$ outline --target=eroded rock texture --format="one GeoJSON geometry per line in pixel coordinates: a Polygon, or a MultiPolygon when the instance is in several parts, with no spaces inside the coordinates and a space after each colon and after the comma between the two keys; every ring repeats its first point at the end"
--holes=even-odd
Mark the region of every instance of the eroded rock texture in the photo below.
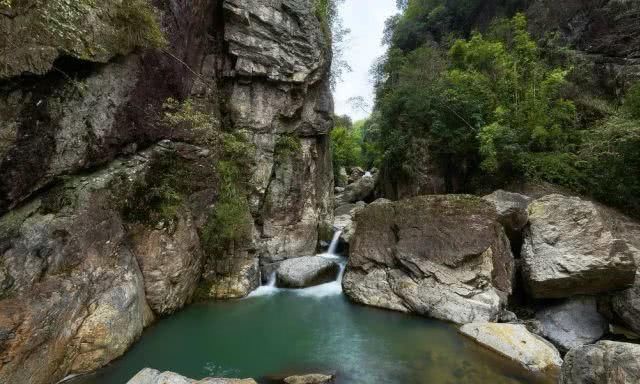
{"type": "Polygon", "coordinates": [[[224,2],[225,18],[225,38],[233,64],[229,63],[225,69],[229,101],[228,109],[235,128],[247,130],[256,149],[255,156],[256,166],[252,173],[252,212],[259,218],[256,245],[261,259],[272,261],[314,253],[318,239],[318,226],[323,223],[331,224],[331,202],[333,187],[332,168],[327,134],[332,126],[333,105],[327,75],[330,59],[326,38],[323,33],[311,2],[300,0],[261,1],[230,0],[224,2]]]}
{"type": "Polygon", "coordinates": [[[561,384],[584,384],[588,383],[611,384],[632,384],[640,381],[640,361],[638,357],[640,353],[640,346],[635,344],[607,341],[601,341],[596,344],[585,346],[571,350],[566,356],[562,367],[561,384]]]}
{"type": "Polygon", "coordinates": [[[202,0],[169,2],[137,0],[129,2],[35,1],[29,7],[0,5],[0,29],[14,38],[1,42],[0,83],[0,382],[39,384],[55,383],[66,375],[94,370],[121,355],[153,319],[173,313],[198,296],[204,298],[244,297],[260,284],[259,263],[315,253],[319,227],[332,222],[332,173],[328,139],[333,110],[328,80],[331,52],[312,3],[305,0],[202,0]],[[226,180],[219,164],[228,160],[225,137],[232,134],[249,143],[253,159],[240,167],[251,179],[242,185],[248,201],[242,220],[249,229],[247,237],[213,248],[205,240],[225,229],[211,224],[221,203],[226,180]],[[25,28],[42,22],[52,12],[78,27],[55,37],[50,30],[25,28]],[[7,46],[7,41],[24,42],[20,47],[7,46]]]}
{"type": "Polygon", "coordinates": [[[364,304],[407,312],[411,312],[459,323],[479,322],[496,320],[501,309],[512,289],[514,263],[507,238],[498,220],[495,208],[489,203],[479,198],[463,195],[439,195],[419,197],[392,203],[384,200],[373,203],[356,215],[356,230],[350,245],[350,256],[343,282],[344,291],[351,299],[364,304]]]}
{"type": "MultiPolygon", "coordinates": [[[[157,166],[169,158],[183,163],[186,168],[199,170],[211,160],[209,151],[185,144],[163,142],[128,159],[115,161],[109,167],[87,176],[79,176],[43,193],[26,205],[0,218],[0,256],[5,267],[0,305],[0,332],[4,335],[0,378],[2,382],[45,383],[54,382],[71,373],[84,373],[98,368],[124,353],[156,315],[166,314],[182,306],[192,298],[199,273],[201,254],[188,249],[177,249],[171,254],[177,259],[171,261],[185,267],[155,269],[151,266],[166,258],[167,245],[149,251],[149,238],[130,235],[149,218],[147,211],[132,209],[132,204],[138,205],[140,188],[153,188],[148,184],[150,176],[156,176],[157,166]],[[179,285],[169,289],[165,286],[173,281],[179,285]]],[[[174,202],[181,213],[174,216],[166,216],[150,236],[159,236],[169,245],[185,240],[184,221],[190,220],[189,195],[184,194],[184,200],[174,202]]]]}
{"type": "Polygon", "coordinates": [[[637,251],[628,241],[616,237],[610,225],[603,219],[595,204],[576,197],[569,197],[556,194],[542,197],[529,205],[529,226],[526,231],[522,253],[523,259],[523,273],[527,287],[532,296],[536,298],[560,298],[583,294],[593,294],[627,288],[633,284],[636,271],[635,255],[637,251]]]}

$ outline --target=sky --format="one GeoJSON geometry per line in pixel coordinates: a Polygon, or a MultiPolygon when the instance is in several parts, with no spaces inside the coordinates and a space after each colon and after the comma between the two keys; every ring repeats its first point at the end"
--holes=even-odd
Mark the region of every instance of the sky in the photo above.
{"type": "Polygon", "coordinates": [[[362,96],[371,106],[373,102],[373,85],[368,71],[377,58],[384,54],[385,48],[381,42],[383,34],[385,20],[397,12],[396,7],[396,0],[345,0],[340,9],[340,15],[343,19],[344,27],[351,29],[351,33],[348,37],[344,51],[346,60],[352,68],[352,72],[346,73],[338,84],[334,93],[335,107],[335,113],[339,115],[348,115],[355,121],[367,117],[367,113],[353,108],[347,102],[348,98],[362,96]]]}

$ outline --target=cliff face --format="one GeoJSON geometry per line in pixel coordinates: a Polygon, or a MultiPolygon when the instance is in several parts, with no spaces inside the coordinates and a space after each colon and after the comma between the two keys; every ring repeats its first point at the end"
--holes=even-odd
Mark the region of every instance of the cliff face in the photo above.
{"type": "Polygon", "coordinates": [[[332,105],[328,79],[331,54],[312,0],[198,0],[157,2],[154,8],[141,1],[137,11],[121,8],[120,2],[77,2],[68,13],[52,16],[65,28],[59,35],[30,35],[27,26],[50,19],[52,1],[0,7],[0,28],[9,38],[0,43],[0,281],[0,382],[53,383],[68,375],[92,371],[124,353],[152,320],[175,312],[195,297],[226,298],[243,296],[259,285],[259,264],[315,252],[319,228],[331,222],[332,174],[327,134],[331,127],[332,105]],[[241,183],[241,211],[232,218],[248,229],[246,236],[236,236],[213,248],[208,240],[236,231],[220,219],[228,193],[226,165],[232,163],[249,179],[241,183]],[[229,153],[244,152],[250,160],[239,164],[229,153]],[[163,34],[157,37],[154,21],[157,16],[163,34]],[[125,41],[117,32],[123,28],[130,33],[125,41]]]}

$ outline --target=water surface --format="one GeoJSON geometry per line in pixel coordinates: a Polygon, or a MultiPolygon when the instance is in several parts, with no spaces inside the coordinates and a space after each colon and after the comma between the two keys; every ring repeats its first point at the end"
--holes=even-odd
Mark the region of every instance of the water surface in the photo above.
{"type": "Polygon", "coordinates": [[[94,374],[78,378],[70,382],[74,384],[123,384],[144,367],[173,371],[195,379],[211,376],[234,377],[252,377],[266,383],[270,377],[307,372],[336,372],[339,383],[368,384],[492,384],[544,383],[540,378],[529,377],[521,370],[509,362],[483,350],[457,333],[454,327],[443,322],[351,304],[341,293],[339,282],[300,291],[278,290],[264,286],[251,297],[239,301],[196,304],[148,329],[138,343],[122,358],[94,374]]]}

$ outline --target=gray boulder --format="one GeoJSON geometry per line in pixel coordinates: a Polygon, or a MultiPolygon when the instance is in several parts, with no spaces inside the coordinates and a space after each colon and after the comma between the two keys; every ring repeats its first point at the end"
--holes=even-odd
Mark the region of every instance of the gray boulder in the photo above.
{"type": "Polygon", "coordinates": [[[251,379],[236,379],[214,378],[206,378],[198,381],[190,379],[172,372],[161,372],[155,369],[145,368],[128,381],[127,384],[257,384],[255,380],[251,379]]]}
{"type": "Polygon", "coordinates": [[[636,384],[640,382],[640,345],[609,341],[601,341],[596,344],[583,346],[569,351],[565,357],[560,382],[562,384],[636,384]]]}
{"type": "Polygon", "coordinates": [[[546,338],[551,341],[563,352],[586,344],[590,344],[600,339],[607,332],[608,326],[607,320],[598,312],[596,297],[576,297],[544,309],[536,314],[536,319],[540,322],[542,335],[546,338]]]}
{"type": "Polygon", "coordinates": [[[535,298],[561,298],[584,294],[593,294],[627,288],[633,284],[636,271],[633,248],[624,240],[616,238],[594,204],[576,197],[570,197],[554,194],[540,198],[529,205],[529,226],[526,230],[522,253],[523,259],[523,274],[528,291],[535,298]]]}
{"type": "Polygon", "coordinates": [[[514,324],[503,324],[487,323],[479,324],[476,323],[463,325],[459,331],[483,346],[519,363],[522,367],[530,371],[538,373],[543,373],[552,376],[557,374],[562,363],[562,360],[558,351],[548,342],[542,338],[529,332],[524,325],[514,324]]]}
{"type": "Polygon", "coordinates": [[[335,197],[336,201],[336,207],[342,204],[357,203],[355,202],[366,200],[372,196],[378,179],[378,174],[365,175],[353,183],[348,185],[343,193],[335,197]]]}
{"type": "Polygon", "coordinates": [[[356,230],[350,245],[350,256],[343,282],[344,293],[354,301],[368,305],[424,315],[458,323],[465,323],[497,320],[506,298],[511,293],[514,269],[514,262],[506,236],[491,204],[479,198],[465,195],[447,195],[443,196],[424,196],[396,202],[381,200],[371,204],[356,215],[356,230]]]}
{"type": "Polygon", "coordinates": [[[498,219],[504,227],[507,234],[513,242],[515,237],[519,237],[522,230],[528,223],[528,205],[533,199],[527,196],[502,190],[498,190],[482,198],[494,204],[498,215],[498,219]]]}
{"type": "Polygon", "coordinates": [[[279,266],[276,272],[276,285],[285,288],[303,288],[330,282],[337,278],[340,268],[337,262],[321,256],[308,256],[306,257],[294,258],[283,261],[279,266]]]}

